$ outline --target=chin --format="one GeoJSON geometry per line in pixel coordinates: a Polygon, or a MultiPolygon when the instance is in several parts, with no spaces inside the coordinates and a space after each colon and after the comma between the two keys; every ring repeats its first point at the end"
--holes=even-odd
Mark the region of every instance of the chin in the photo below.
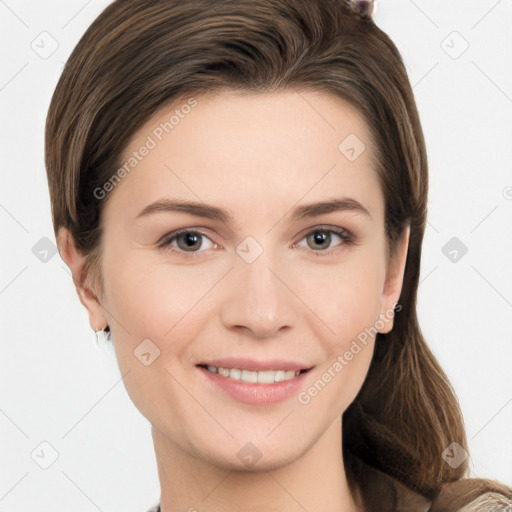
{"type": "Polygon", "coordinates": [[[236,435],[223,443],[219,441],[215,449],[210,437],[200,441],[196,439],[192,444],[193,448],[189,450],[190,454],[209,463],[218,468],[231,471],[256,473],[276,470],[291,464],[301,457],[303,452],[307,450],[306,446],[298,447],[296,442],[288,436],[285,440],[277,436],[271,441],[267,439],[257,440],[255,436],[244,436],[240,437],[236,435]],[[253,441],[246,440],[253,439],[253,441]]]}
{"type": "Polygon", "coordinates": [[[298,458],[297,452],[290,449],[289,453],[283,453],[273,456],[267,456],[263,453],[252,461],[240,459],[237,454],[234,459],[232,453],[224,453],[221,457],[216,457],[214,453],[207,459],[211,464],[219,468],[226,470],[240,472],[263,473],[263,472],[274,471],[287,466],[295,462],[298,458]]]}

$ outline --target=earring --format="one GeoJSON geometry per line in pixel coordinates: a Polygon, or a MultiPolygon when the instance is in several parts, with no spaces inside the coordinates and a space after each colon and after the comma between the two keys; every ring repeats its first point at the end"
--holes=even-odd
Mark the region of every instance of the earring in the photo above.
{"type": "Polygon", "coordinates": [[[102,330],[95,330],[96,341],[96,345],[98,349],[103,350],[109,352],[109,345],[111,345],[112,339],[110,328],[108,325],[102,330]]]}
{"type": "Polygon", "coordinates": [[[108,325],[102,330],[95,330],[96,344],[98,352],[99,363],[107,374],[111,374],[113,370],[113,362],[116,361],[116,356],[114,344],[112,341],[112,334],[108,325]]]}

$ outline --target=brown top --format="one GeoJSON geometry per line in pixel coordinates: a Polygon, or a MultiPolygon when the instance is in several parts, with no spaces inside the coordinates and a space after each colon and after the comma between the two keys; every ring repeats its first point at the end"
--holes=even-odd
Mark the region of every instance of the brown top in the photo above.
{"type": "MultiPolygon", "coordinates": [[[[364,476],[360,481],[367,484],[359,490],[364,494],[365,502],[365,508],[363,512],[512,512],[512,489],[498,482],[476,479],[461,479],[443,486],[433,501],[409,488],[387,474],[367,465],[356,459],[360,477],[364,476]]],[[[160,512],[160,505],[156,504],[146,512],[160,512]]]]}
{"type": "MultiPolygon", "coordinates": [[[[432,502],[411,490],[396,481],[396,487],[398,491],[398,497],[396,505],[391,509],[387,508],[382,502],[380,507],[373,510],[380,512],[389,510],[393,512],[512,512],[512,500],[498,493],[486,493],[468,503],[462,508],[454,508],[442,504],[436,505],[432,508],[432,502]]],[[[147,512],[160,512],[160,505],[158,504],[150,508],[147,512]]]]}
{"type": "MultiPolygon", "coordinates": [[[[496,493],[486,493],[466,505],[461,509],[446,508],[442,505],[439,507],[431,508],[432,503],[416,493],[406,488],[404,488],[396,507],[392,512],[512,512],[512,501],[496,493]]],[[[149,509],[147,512],[161,512],[159,504],[149,509]]]]}
{"type": "MultiPolygon", "coordinates": [[[[422,496],[410,490],[398,482],[396,482],[396,487],[399,492],[396,506],[393,504],[393,512],[430,512],[430,508],[431,502],[422,496]]],[[[150,508],[147,512],[161,512],[159,504],[157,504],[150,508]]],[[[379,510],[379,512],[383,512],[388,510],[380,501],[380,508],[374,510],[379,510]]]]}

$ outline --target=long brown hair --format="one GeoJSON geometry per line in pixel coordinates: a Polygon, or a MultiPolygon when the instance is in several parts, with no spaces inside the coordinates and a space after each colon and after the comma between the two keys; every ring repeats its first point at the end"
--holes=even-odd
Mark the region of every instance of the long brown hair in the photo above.
{"type": "Polygon", "coordinates": [[[99,263],[101,259],[101,212],[110,195],[103,199],[94,192],[110,180],[121,163],[121,155],[133,134],[159,110],[191,95],[236,90],[253,94],[286,90],[315,90],[337,95],[353,104],[367,121],[376,155],[375,166],[384,195],[386,231],[391,246],[397,242],[410,222],[410,237],[402,292],[393,330],[386,335],[377,334],[374,356],[364,386],[343,417],[344,455],[351,481],[362,489],[367,509],[372,509],[372,482],[365,468],[373,468],[433,501],[432,510],[456,510],[488,491],[510,496],[511,490],[497,482],[466,479],[468,460],[454,469],[442,459],[442,453],[453,441],[468,449],[460,407],[448,379],[426,344],[419,325],[416,310],[422,244],[427,214],[428,166],[424,138],[414,97],[400,53],[387,35],[375,25],[370,16],[355,10],[347,0],[136,0],[117,0],[107,7],[85,33],[68,60],[53,97],[47,118],[45,150],[55,236],[61,227],[69,228],[78,250],[87,257],[81,284],[103,290],[99,263]]]}

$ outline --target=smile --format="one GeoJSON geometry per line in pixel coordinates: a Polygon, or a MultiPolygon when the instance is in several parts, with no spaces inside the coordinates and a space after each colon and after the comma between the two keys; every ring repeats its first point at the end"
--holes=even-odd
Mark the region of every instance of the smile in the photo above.
{"type": "MultiPolygon", "coordinates": [[[[261,370],[247,369],[240,369],[235,367],[215,366],[208,364],[195,365],[202,375],[208,388],[213,392],[220,391],[237,401],[252,405],[265,406],[278,403],[295,397],[304,385],[305,380],[312,368],[296,370],[301,367],[292,363],[288,363],[289,367],[295,366],[295,369],[287,369],[269,370],[269,364],[265,363],[266,368],[261,370]]],[[[275,367],[285,366],[287,363],[282,362],[275,367]]]]}
{"type": "Polygon", "coordinates": [[[300,375],[301,371],[307,371],[305,370],[290,371],[280,370],[273,370],[255,371],[243,370],[236,368],[225,368],[212,366],[200,365],[212,373],[235,380],[250,383],[271,384],[275,382],[281,382],[290,380],[300,375]]]}

